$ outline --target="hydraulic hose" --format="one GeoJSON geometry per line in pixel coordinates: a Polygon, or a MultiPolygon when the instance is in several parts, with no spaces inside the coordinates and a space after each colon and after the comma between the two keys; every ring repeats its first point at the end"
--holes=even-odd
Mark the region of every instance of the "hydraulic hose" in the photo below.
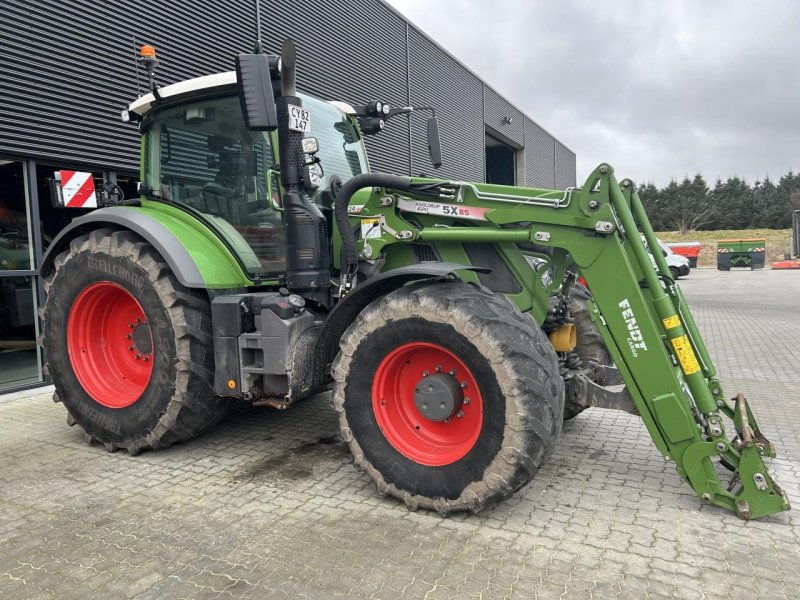
{"type": "Polygon", "coordinates": [[[348,206],[353,195],[358,191],[367,187],[377,187],[390,188],[402,191],[410,191],[412,186],[410,177],[378,173],[367,173],[352,177],[342,186],[337,195],[335,203],[335,214],[337,227],[341,237],[348,271],[358,265],[358,257],[355,234],[350,228],[348,220],[348,206]]]}

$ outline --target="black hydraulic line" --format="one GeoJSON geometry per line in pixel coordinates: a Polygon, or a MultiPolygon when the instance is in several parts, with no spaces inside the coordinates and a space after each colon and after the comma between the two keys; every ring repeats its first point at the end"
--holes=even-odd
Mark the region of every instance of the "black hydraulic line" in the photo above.
{"type": "Polygon", "coordinates": [[[365,173],[351,178],[342,186],[337,196],[335,207],[336,224],[341,237],[345,255],[347,270],[358,265],[358,255],[356,247],[355,233],[350,229],[348,221],[348,208],[350,200],[357,191],[367,187],[375,187],[390,188],[402,191],[412,191],[411,177],[377,173],[365,173]]]}

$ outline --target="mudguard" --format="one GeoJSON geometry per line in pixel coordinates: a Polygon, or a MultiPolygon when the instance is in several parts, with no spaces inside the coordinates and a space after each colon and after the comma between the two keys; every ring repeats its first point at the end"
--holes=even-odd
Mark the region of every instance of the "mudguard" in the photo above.
{"type": "Polygon", "coordinates": [[[71,240],[85,232],[104,226],[132,231],[151,244],[164,259],[180,283],[189,288],[236,287],[248,284],[247,278],[238,266],[234,266],[235,260],[229,253],[212,244],[205,243],[197,236],[179,236],[159,219],[147,213],[145,208],[102,208],[76,219],[56,236],[45,254],[41,268],[41,273],[46,276],[51,270],[56,256],[69,247],[71,240]],[[187,242],[202,248],[207,264],[216,265],[217,269],[213,274],[223,273],[222,277],[216,276],[210,282],[208,274],[203,276],[204,265],[198,263],[187,247],[187,242]],[[224,269],[219,268],[224,265],[228,266],[224,269]]]}
{"type": "Polygon", "coordinates": [[[316,366],[325,369],[333,360],[338,350],[338,343],[343,333],[361,311],[371,302],[412,281],[458,276],[457,271],[466,270],[484,273],[492,271],[484,267],[445,262],[429,262],[409,265],[388,271],[360,283],[342,300],[330,312],[320,332],[316,346],[316,366]]]}

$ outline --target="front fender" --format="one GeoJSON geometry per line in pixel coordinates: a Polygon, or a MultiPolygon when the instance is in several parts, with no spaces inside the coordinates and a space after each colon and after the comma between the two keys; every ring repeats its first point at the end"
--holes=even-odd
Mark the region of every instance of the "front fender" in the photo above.
{"type": "Polygon", "coordinates": [[[321,330],[316,347],[316,364],[323,369],[332,362],[336,355],[341,336],[362,310],[373,301],[413,281],[458,276],[457,271],[465,270],[479,272],[490,272],[488,268],[447,262],[431,262],[414,264],[387,271],[360,283],[342,300],[330,312],[321,330]]]}
{"type": "Polygon", "coordinates": [[[149,207],[115,207],[101,208],[75,220],[58,234],[49,247],[41,267],[41,273],[45,276],[52,270],[55,257],[69,247],[71,240],[86,232],[106,226],[116,229],[126,229],[132,231],[151,244],[164,259],[180,283],[189,288],[233,288],[250,286],[254,283],[246,276],[235,257],[207,227],[186,213],[177,214],[149,207]]]}

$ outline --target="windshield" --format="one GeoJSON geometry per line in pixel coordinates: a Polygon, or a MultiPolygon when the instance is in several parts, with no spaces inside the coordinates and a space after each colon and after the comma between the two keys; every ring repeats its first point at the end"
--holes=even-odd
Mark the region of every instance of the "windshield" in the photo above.
{"type": "MultiPolygon", "coordinates": [[[[153,121],[147,131],[143,181],[150,187],[154,198],[185,205],[203,214],[235,251],[250,275],[264,276],[285,271],[285,244],[279,198],[269,199],[268,174],[276,163],[269,133],[249,131],[245,128],[238,96],[231,95],[162,108],[153,114],[153,121]]],[[[322,192],[328,187],[331,176],[336,175],[344,181],[367,170],[366,156],[357,130],[340,111],[326,102],[306,96],[301,96],[312,117],[312,131],[309,135],[318,138],[319,156],[324,175],[314,201],[322,204],[322,192]]],[[[276,173],[272,188],[273,195],[278,194],[276,173]]]]}
{"type": "Polygon", "coordinates": [[[327,188],[331,177],[335,175],[341,178],[344,183],[352,177],[368,171],[365,152],[358,132],[352,124],[338,109],[326,102],[312,97],[301,95],[304,107],[309,109],[312,117],[311,122],[312,131],[306,137],[314,137],[318,140],[319,148],[318,156],[320,160],[324,175],[321,179],[320,190],[327,188]]]}

